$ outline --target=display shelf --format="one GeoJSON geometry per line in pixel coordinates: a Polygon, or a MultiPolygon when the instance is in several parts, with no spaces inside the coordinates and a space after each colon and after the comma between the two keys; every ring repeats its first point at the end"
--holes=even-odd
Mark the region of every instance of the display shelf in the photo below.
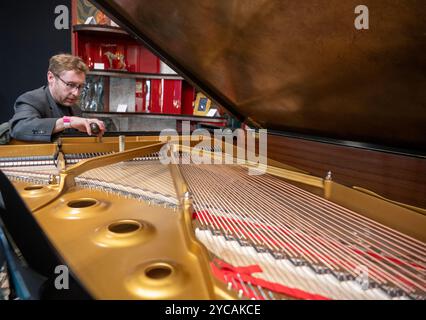
{"type": "Polygon", "coordinates": [[[83,111],[83,114],[92,117],[101,118],[114,116],[115,117],[138,117],[145,118],[168,119],[174,119],[182,121],[194,121],[214,123],[222,123],[227,121],[227,119],[222,117],[214,117],[200,116],[188,115],[176,114],[154,113],[127,112],[101,112],[83,111]]]}
{"type": "Polygon", "coordinates": [[[87,112],[111,112],[118,117],[117,110],[125,110],[129,113],[155,114],[160,113],[178,115],[184,114],[192,117],[195,94],[195,89],[180,76],[173,71],[137,39],[118,26],[112,26],[110,19],[101,12],[75,0],[73,4],[74,11],[72,33],[72,42],[73,54],[80,56],[89,68],[86,81],[87,85],[82,94],[81,109],[87,112]],[[82,24],[86,21],[94,21],[99,24],[82,24]]]}
{"type": "Polygon", "coordinates": [[[78,24],[73,26],[73,31],[76,32],[89,33],[93,33],[97,34],[106,33],[126,36],[131,37],[126,31],[118,27],[110,26],[106,25],[84,24],[78,24]]]}
{"type": "Polygon", "coordinates": [[[184,80],[183,78],[176,74],[172,74],[150,73],[142,73],[132,72],[117,70],[92,70],[88,72],[88,75],[99,76],[106,76],[123,78],[154,79],[158,79],[179,80],[184,80]]]}

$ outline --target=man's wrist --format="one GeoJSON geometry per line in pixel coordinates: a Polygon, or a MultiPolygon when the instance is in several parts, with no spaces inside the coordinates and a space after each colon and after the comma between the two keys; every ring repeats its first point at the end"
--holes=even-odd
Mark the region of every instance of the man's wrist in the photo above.
{"type": "Polygon", "coordinates": [[[65,129],[72,128],[71,123],[71,117],[65,116],[63,117],[63,121],[64,127],[65,129]]]}

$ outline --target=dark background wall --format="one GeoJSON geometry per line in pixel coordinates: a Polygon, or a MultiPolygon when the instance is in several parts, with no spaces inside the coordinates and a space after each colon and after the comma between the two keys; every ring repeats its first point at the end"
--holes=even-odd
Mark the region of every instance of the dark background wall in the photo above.
{"type": "Polygon", "coordinates": [[[0,1],[0,119],[0,123],[9,120],[13,114],[13,105],[17,97],[24,92],[43,86],[46,82],[46,73],[50,56],[60,52],[71,52],[71,0],[46,0],[40,1],[28,0],[0,1]],[[56,30],[54,23],[56,16],[55,7],[59,5],[64,5],[68,7],[70,29],[56,30]]]}

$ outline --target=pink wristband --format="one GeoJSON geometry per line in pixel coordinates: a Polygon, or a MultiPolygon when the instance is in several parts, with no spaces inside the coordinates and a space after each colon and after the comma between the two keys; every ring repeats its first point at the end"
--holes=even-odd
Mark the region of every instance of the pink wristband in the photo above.
{"type": "Polygon", "coordinates": [[[71,118],[67,116],[64,116],[63,119],[64,127],[67,128],[71,128],[71,118]]]}

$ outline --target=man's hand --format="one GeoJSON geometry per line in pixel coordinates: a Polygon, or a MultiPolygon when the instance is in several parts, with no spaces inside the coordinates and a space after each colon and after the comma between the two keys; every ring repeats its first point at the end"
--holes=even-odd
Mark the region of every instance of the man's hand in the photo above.
{"type": "Polygon", "coordinates": [[[105,130],[105,126],[103,121],[96,119],[92,119],[77,117],[71,117],[71,121],[70,122],[71,128],[77,129],[78,131],[83,132],[87,132],[89,136],[93,134],[92,133],[90,126],[91,123],[96,123],[101,131],[96,135],[101,136],[104,134],[105,130]]]}
{"type": "MultiPolygon", "coordinates": [[[[89,134],[87,135],[92,135],[92,131],[90,125],[91,123],[95,123],[97,124],[99,128],[99,133],[96,135],[100,137],[104,134],[105,130],[105,127],[104,122],[97,119],[92,119],[77,117],[69,117],[70,119],[70,127],[76,129],[81,132],[86,132],[89,134]]],[[[66,128],[64,124],[64,118],[59,118],[56,122],[55,127],[53,131],[53,133],[57,133],[62,131],[66,128]]]]}

